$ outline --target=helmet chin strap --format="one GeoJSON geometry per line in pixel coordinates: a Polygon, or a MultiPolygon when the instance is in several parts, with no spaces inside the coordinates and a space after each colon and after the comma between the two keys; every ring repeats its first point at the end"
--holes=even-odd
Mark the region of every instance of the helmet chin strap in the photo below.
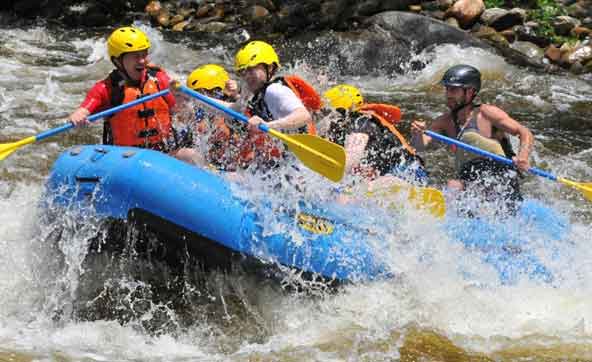
{"type": "Polygon", "coordinates": [[[458,113],[463,109],[469,105],[473,105],[474,103],[473,102],[476,96],[476,94],[473,95],[470,101],[466,102],[464,100],[466,97],[467,88],[463,88],[464,95],[463,99],[463,103],[458,105],[454,107],[451,111],[452,118],[455,125],[458,129],[459,124],[458,123],[458,113]]]}
{"type": "Polygon", "coordinates": [[[123,53],[119,58],[112,59],[112,62],[120,73],[123,75],[125,80],[132,83],[138,83],[137,81],[133,80],[125,69],[125,68],[122,63],[121,58],[123,57],[123,53]]]}
{"type": "Polygon", "coordinates": [[[276,70],[276,69],[275,65],[271,64],[265,64],[266,76],[266,83],[270,82],[276,70]]]}

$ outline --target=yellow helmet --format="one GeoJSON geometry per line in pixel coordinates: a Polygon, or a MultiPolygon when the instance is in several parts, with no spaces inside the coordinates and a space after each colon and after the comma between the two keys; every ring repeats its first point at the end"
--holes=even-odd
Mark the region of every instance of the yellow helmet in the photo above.
{"type": "Polygon", "coordinates": [[[212,90],[216,88],[224,89],[226,83],[229,79],[229,75],[223,67],[215,64],[208,64],[197,68],[190,74],[185,85],[194,90],[203,89],[212,90]]]}
{"type": "Polygon", "coordinates": [[[347,110],[354,109],[362,105],[364,101],[362,96],[360,92],[357,88],[350,85],[345,84],[341,84],[331,88],[324,93],[324,97],[328,100],[331,107],[335,109],[342,108],[347,110]]]}
{"type": "Polygon", "coordinates": [[[265,42],[261,41],[251,41],[238,51],[235,58],[235,70],[238,72],[246,69],[246,68],[255,66],[262,63],[269,65],[275,64],[278,68],[280,66],[279,59],[277,54],[272,46],[265,42]]]}
{"type": "Polygon", "coordinates": [[[133,27],[122,27],[115,30],[109,37],[107,41],[108,53],[110,57],[118,57],[125,53],[150,49],[151,44],[147,36],[140,29],[133,27]]]}

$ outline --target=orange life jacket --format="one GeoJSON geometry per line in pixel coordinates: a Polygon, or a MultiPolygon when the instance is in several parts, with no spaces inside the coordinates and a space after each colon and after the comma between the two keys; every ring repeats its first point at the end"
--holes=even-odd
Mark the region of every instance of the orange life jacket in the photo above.
{"type": "Polygon", "coordinates": [[[241,140],[238,134],[232,131],[232,130],[225,122],[223,117],[215,117],[212,121],[213,130],[207,140],[208,144],[208,161],[220,169],[228,171],[233,171],[238,168],[237,159],[240,148],[239,147],[241,140]]]}
{"type": "MultiPolygon", "coordinates": [[[[169,106],[162,96],[154,99],[121,111],[117,113],[109,119],[110,130],[113,140],[113,144],[123,146],[139,146],[153,148],[160,148],[172,134],[172,125],[169,106]]],[[[116,90],[124,95],[120,105],[137,99],[143,96],[159,92],[160,90],[156,76],[156,73],[161,70],[156,67],[149,67],[146,72],[146,78],[142,83],[140,87],[124,84],[122,89],[116,90]]],[[[114,88],[111,92],[115,92],[114,88]]]]}
{"type": "Polygon", "coordinates": [[[399,108],[393,105],[368,103],[370,104],[364,104],[357,110],[361,113],[371,116],[379,121],[382,126],[386,128],[398,139],[401,144],[411,155],[415,155],[416,153],[415,149],[411,146],[409,144],[401,133],[397,129],[395,125],[401,121],[401,112],[399,108]]]}
{"type": "MultiPolygon", "coordinates": [[[[304,105],[310,113],[318,112],[322,106],[322,100],[320,96],[310,84],[300,77],[295,75],[287,75],[280,78],[286,86],[287,86],[300,98],[304,105]]],[[[315,135],[316,133],[316,127],[313,121],[307,122],[307,130],[308,134],[315,135]]]]}

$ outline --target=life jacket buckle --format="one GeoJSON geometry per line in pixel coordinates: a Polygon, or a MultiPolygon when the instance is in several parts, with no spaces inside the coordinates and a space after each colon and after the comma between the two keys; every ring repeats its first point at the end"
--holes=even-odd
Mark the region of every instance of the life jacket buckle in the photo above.
{"type": "Polygon", "coordinates": [[[147,118],[152,117],[156,114],[155,113],[154,109],[150,108],[147,109],[139,110],[138,111],[138,116],[141,118],[147,118]]]}
{"type": "Polygon", "coordinates": [[[138,133],[138,137],[142,138],[146,138],[158,135],[159,133],[157,129],[153,128],[149,129],[144,129],[139,132],[138,133]]]}

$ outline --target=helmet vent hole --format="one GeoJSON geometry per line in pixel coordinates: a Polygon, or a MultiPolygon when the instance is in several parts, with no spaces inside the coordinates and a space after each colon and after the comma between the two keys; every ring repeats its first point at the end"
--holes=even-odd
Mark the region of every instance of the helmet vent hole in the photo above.
{"type": "Polygon", "coordinates": [[[198,81],[196,80],[195,80],[190,84],[193,86],[195,86],[198,81]]]}
{"type": "Polygon", "coordinates": [[[126,45],[127,46],[131,48],[132,46],[133,48],[133,44],[129,43],[125,43],[126,45]]]}

